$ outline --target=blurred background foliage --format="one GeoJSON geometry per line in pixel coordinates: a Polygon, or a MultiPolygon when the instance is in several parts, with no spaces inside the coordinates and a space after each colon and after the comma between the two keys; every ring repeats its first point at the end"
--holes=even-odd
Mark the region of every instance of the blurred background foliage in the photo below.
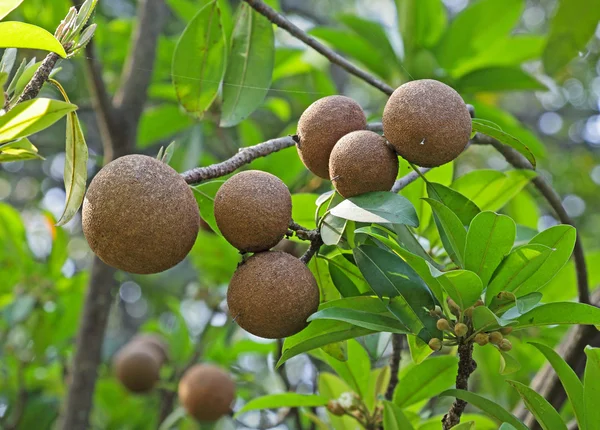
{"type": "MultiPolygon", "coordinates": [[[[591,287],[600,283],[600,198],[600,30],[568,66],[556,65],[556,80],[545,76],[541,63],[550,21],[557,7],[556,0],[497,0],[495,9],[459,14],[469,6],[469,0],[424,1],[426,14],[407,22],[404,0],[273,0],[268,3],[287,14],[292,21],[395,87],[408,80],[430,77],[450,83],[474,106],[477,116],[494,121],[529,146],[538,159],[538,170],[562,196],[564,206],[576,223],[588,253],[591,287]]],[[[31,138],[46,160],[0,164],[0,420],[7,419],[19,403],[26,408],[19,429],[48,428],[57,416],[60,400],[65,395],[66,364],[71,356],[92,254],[82,235],[79,214],[63,228],[53,227],[63,208],[64,123],[60,123],[31,138]]],[[[223,306],[224,290],[239,259],[237,251],[205,227],[187,261],[163,274],[142,277],[119,272],[120,288],[115,296],[104,348],[105,361],[96,392],[93,429],[155,429],[158,396],[139,397],[128,394],[112,377],[109,364],[112,354],[141,328],[167,334],[175,366],[186,362],[201,335],[205,358],[232,369],[238,376],[240,396],[245,399],[285,388],[273,366],[277,345],[242,333],[229,322],[223,306]]],[[[170,165],[179,171],[229,158],[241,147],[295,132],[298,117],[309,104],[326,95],[345,94],[358,100],[371,121],[379,121],[387,97],[349,75],[278,29],[272,87],[262,107],[234,128],[219,128],[211,111],[199,122],[181,112],[171,82],[171,61],[177,38],[202,2],[187,0],[167,0],[171,10],[166,29],[160,39],[149,100],[138,130],[137,151],[152,155],[174,139],[178,144],[170,165]]],[[[134,22],[136,2],[127,0],[102,0],[94,19],[98,25],[95,41],[108,89],[116,89],[134,22]]],[[[294,195],[294,219],[310,227],[316,195],[329,189],[329,183],[313,176],[303,167],[294,150],[286,150],[253,162],[248,168],[266,170],[283,179],[294,195]]],[[[62,62],[57,76],[79,109],[90,149],[89,177],[102,165],[101,144],[86,83],[84,59],[62,62]]],[[[558,222],[531,186],[526,187],[503,210],[522,225],[540,231],[558,222]]],[[[479,368],[473,378],[478,391],[512,407],[518,395],[506,389],[498,372],[499,355],[477,348],[479,368]]],[[[68,0],[26,0],[8,19],[26,21],[53,31],[71,5],[68,0]]],[[[513,378],[527,383],[544,362],[542,356],[524,343],[530,336],[554,346],[566,330],[556,328],[522,336],[514,350],[523,367],[513,378]]],[[[509,169],[503,158],[488,147],[476,147],[463,154],[454,166],[454,178],[480,168],[509,169]]],[[[299,392],[313,392],[318,375],[306,356],[298,356],[287,364],[288,377],[299,392]]],[[[571,299],[576,296],[574,269],[570,262],[544,291],[548,300],[571,299]]],[[[383,362],[390,352],[388,334],[360,339],[373,365],[383,362]]],[[[255,427],[265,420],[274,420],[273,413],[245,415],[244,422],[255,427]]],[[[226,24],[236,4],[221,1],[226,24]]],[[[328,387],[337,397],[341,380],[332,380],[328,387]]],[[[600,8],[595,0],[579,1],[585,7],[600,8]]],[[[441,400],[431,408],[440,413],[448,404],[441,400]]],[[[206,195],[214,194],[216,186],[207,184],[206,195]]],[[[57,97],[52,88],[43,89],[46,96],[57,97]]],[[[565,24],[578,27],[580,16],[565,24]]],[[[195,428],[191,421],[184,421],[181,428],[195,428]]],[[[413,405],[416,412],[425,404],[423,400],[413,405]]],[[[452,384],[455,372],[444,376],[452,384]]],[[[236,426],[227,420],[220,426],[236,426]]]]}

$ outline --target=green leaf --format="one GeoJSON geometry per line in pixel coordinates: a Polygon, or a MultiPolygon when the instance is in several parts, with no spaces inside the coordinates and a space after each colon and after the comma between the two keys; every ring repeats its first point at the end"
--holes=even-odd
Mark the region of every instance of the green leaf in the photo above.
{"type": "Polygon", "coordinates": [[[38,98],[18,104],[6,114],[0,117],[0,143],[4,143],[36,133],[48,127],[60,119],[68,113],[78,109],[75,105],[61,101],[43,98],[38,98]]]}
{"type": "Polygon", "coordinates": [[[214,232],[221,233],[216,222],[214,214],[214,199],[216,194],[225,181],[223,180],[216,180],[207,182],[191,187],[199,207],[201,217],[210,227],[214,232]]]}
{"type": "Polygon", "coordinates": [[[548,75],[554,76],[564,68],[573,58],[577,57],[578,53],[585,50],[586,45],[592,38],[596,30],[600,17],[600,8],[596,7],[590,7],[589,1],[585,0],[560,0],[555,14],[550,24],[550,30],[548,38],[548,42],[542,56],[544,67],[548,75]]]}
{"type": "Polygon", "coordinates": [[[446,10],[441,0],[396,0],[397,13],[399,26],[405,51],[407,53],[406,57],[411,57],[411,53],[417,48],[423,47],[428,48],[434,47],[444,32],[447,26],[446,10]]]}
{"type": "Polygon", "coordinates": [[[579,324],[600,326],[600,308],[588,304],[569,302],[555,302],[539,306],[522,315],[517,318],[518,324],[514,329],[521,329],[538,326],[567,324],[570,325],[579,324]]]}
{"type": "Polygon", "coordinates": [[[346,220],[332,215],[333,214],[327,214],[324,218],[322,222],[321,229],[321,236],[323,241],[325,245],[337,245],[340,241],[343,235],[347,222],[346,220]]]}
{"type": "Polygon", "coordinates": [[[476,273],[468,270],[456,270],[448,272],[437,278],[448,295],[451,298],[458,304],[462,310],[474,305],[476,301],[480,299],[483,289],[482,281],[476,273]]]}
{"type": "Polygon", "coordinates": [[[488,123],[477,119],[473,119],[472,122],[473,131],[482,133],[486,135],[494,138],[502,143],[507,145],[518,151],[521,154],[529,161],[534,168],[536,168],[536,161],[534,156],[530,149],[515,137],[499,129],[499,126],[493,127],[488,123]]]}
{"type": "Polygon", "coordinates": [[[474,308],[472,315],[473,326],[474,330],[479,331],[481,330],[486,331],[491,331],[503,327],[515,324],[515,321],[499,317],[494,313],[486,306],[479,306],[474,308]]]}
{"type": "Polygon", "coordinates": [[[568,261],[573,251],[576,239],[576,231],[574,227],[567,225],[558,225],[543,231],[530,240],[529,244],[536,244],[548,246],[553,252],[548,254],[537,271],[517,288],[513,292],[519,296],[538,291],[554,278],[554,277],[568,261]]]}
{"type": "Polygon", "coordinates": [[[518,393],[524,402],[528,410],[532,413],[536,420],[544,430],[567,430],[567,427],[559,414],[547,400],[542,396],[527,386],[519,382],[509,380],[508,382],[512,387],[516,389],[518,393]]]}
{"type": "Polygon", "coordinates": [[[294,221],[308,229],[312,229],[316,228],[315,219],[315,212],[314,208],[318,195],[310,193],[297,193],[292,195],[292,217],[294,221]]]}
{"type": "Polygon", "coordinates": [[[24,0],[3,0],[0,4],[0,20],[1,20],[6,16],[13,10],[17,8],[22,2],[24,0]]]}
{"type": "Polygon", "coordinates": [[[326,259],[318,257],[319,258],[312,258],[307,267],[310,269],[316,280],[320,291],[320,302],[328,302],[332,300],[340,299],[340,295],[330,275],[329,264],[326,259]]]}
{"type": "MultiPolygon", "coordinates": [[[[318,385],[320,394],[331,399],[337,399],[343,394],[351,391],[350,387],[338,377],[332,373],[326,372],[319,372],[318,381],[318,385]]],[[[356,430],[356,422],[352,417],[346,416],[339,417],[328,412],[327,413],[331,427],[337,430],[356,430]]]]}
{"type": "Polygon", "coordinates": [[[363,245],[354,249],[355,260],[361,272],[371,287],[380,298],[391,298],[387,306],[391,313],[395,315],[414,334],[419,335],[426,343],[433,337],[441,337],[441,332],[435,327],[435,319],[427,312],[435,307],[435,299],[423,281],[409,265],[397,255],[377,247],[363,245]]]}
{"type": "Polygon", "coordinates": [[[494,274],[487,288],[485,300],[489,307],[496,295],[503,291],[510,292],[518,292],[520,286],[535,273],[554,250],[544,245],[533,244],[519,247],[513,250],[502,262],[494,274]]]}
{"type": "Polygon", "coordinates": [[[372,192],[349,198],[343,201],[331,210],[331,214],[337,217],[353,221],[371,223],[380,223],[403,224],[414,227],[418,227],[418,220],[414,207],[406,198],[390,192],[372,192]]]}
{"type": "Polygon", "coordinates": [[[417,336],[407,334],[406,338],[407,338],[409,348],[412,360],[416,365],[421,363],[434,352],[422,339],[417,336]]]}
{"type": "Polygon", "coordinates": [[[383,413],[383,428],[386,430],[414,430],[414,428],[410,422],[404,414],[401,408],[396,405],[392,402],[388,401],[384,401],[383,404],[384,408],[383,413]]]}
{"type": "Polygon", "coordinates": [[[468,430],[475,429],[475,423],[474,421],[470,421],[468,422],[463,422],[452,427],[452,429],[457,430],[468,430]]]}
{"type": "Polygon", "coordinates": [[[470,200],[458,192],[439,183],[427,182],[427,189],[429,198],[436,200],[442,203],[454,212],[458,217],[464,226],[468,226],[476,215],[480,213],[480,209],[470,200]]]}
{"type": "Polygon", "coordinates": [[[4,162],[21,161],[35,159],[45,159],[38,154],[38,150],[27,138],[23,138],[0,146],[0,163],[4,162]]]}
{"type": "Polygon", "coordinates": [[[259,397],[251,400],[238,411],[235,413],[234,417],[238,417],[243,413],[254,410],[269,409],[274,409],[286,407],[312,407],[323,406],[327,404],[329,400],[328,398],[324,396],[311,394],[312,395],[293,393],[278,393],[259,397]]]}
{"type": "Polygon", "coordinates": [[[450,389],[440,394],[441,397],[445,397],[452,396],[463,400],[480,409],[499,421],[508,423],[518,430],[529,430],[526,426],[509,412],[495,402],[472,392],[456,389],[450,389]]]}
{"type": "Polygon", "coordinates": [[[500,361],[500,374],[503,375],[511,374],[520,370],[521,366],[518,360],[510,354],[502,350],[498,349],[501,358],[500,361]]]}
{"type": "Polygon", "coordinates": [[[587,346],[585,349],[587,360],[584,375],[584,414],[586,421],[586,426],[585,428],[589,430],[597,428],[600,421],[600,409],[597,402],[600,397],[600,349],[587,346]]]}
{"type": "Polygon", "coordinates": [[[325,257],[329,263],[330,271],[332,274],[332,278],[335,282],[336,279],[331,268],[334,267],[343,273],[355,286],[358,290],[359,294],[368,293],[372,291],[359,270],[357,266],[342,254],[338,254],[330,257],[325,257]]]}
{"type": "Polygon", "coordinates": [[[344,271],[339,267],[335,265],[330,262],[329,267],[330,275],[333,282],[336,288],[340,293],[341,297],[348,297],[359,296],[360,293],[356,285],[344,271]]]}
{"type": "Polygon", "coordinates": [[[464,267],[464,253],[467,233],[461,221],[455,213],[449,208],[443,204],[433,199],[423,199],[431,205],[435,219],[444,247],[453,261],[460,267],[464,267]]]}
{"type": "Polygon", "coordinates": [[[456,84],[456,90],[462,93],[495,92],[505,91],[534,90],[547,90],[546,86],[535,78],[517,67],[491,67],[489,68],[474,71],[460,78],[456,84]]]}
{"type": "Polygon", "coordinates": [[[56,225],[61,226],[70,221],[77,212],[83,202],[86,188],[87,172],[88,150],[84,135],[76,112],[70,112],[67,117],[66,134],[66,140],[64,174],[64,180],[66,196],[65,208],[61,216],[56,225]]]}
{"type": "Polygon", "coordinates": [[[190,22],[182,34],[175,49],[172,66],[173,82],[178,99],[187,112],[197,117],[201,118],[217,96],[220,84],[225,72],[227,50],[225,37],[220,18],[220,9],[216,1],[212,1],[202,8],[190,22]]]}
{"type": "Polygon", "coordinates": [[[15,63],[17,55],[18,50],[14,48],[7,48],[4,52],[0,61],[0,72],[10,75],[15,63]]]}
{"type": "Polygon", "coordinates": [[[503,215],[499,215],[493,212],[486,211],[479,214],[472,221],[467,234],[465,252],[465,268],[479,275],[484,288],[486,287],[495,270],[512,248],[515,239],[516,231],[516,226],[514,222],[510,217],[503,215]]]}
{"type": "Polygon", "coordinates": [[[404,408],[414,404],[422,400],[431,398],[454,384],[458,367],[458,361],[456,357],[450,356],[436,356],[428,359],[419,364],[409,368],[408,370],[399,376],[399,382],[395,391],[393,401],[399,407],[404,408]]]}
{"type": "Polygon", "coordinates": [[[584,392],[584,387],[576,373],[555,350],[541,343],[532,342],[528,342],[542,353],[551,365],[556,373],[568,397],[580,428],[585,428],[585,415],[584,392]]]}
{"type": "Polygon", "coordinates": [[[65,59],[67,55],[62,45],[51,33],[40,27],[31,24],[9,21],[0,23],[0,48],[15,48],[34,49],[54,52],[65,59]]]}
{"type": "Polygon", "coordinates": [[[341,14],[337,16],[338,21],[342,22],[346,26],[365,39],[371,46],[373,48],[380,52],[383,57],[387,60],[388,64],[393,64],[398,65],[398,60],[395,52],[383,27],[377,22],[365,19],[353,14],[341,14]]]}
{"type": "MultiPolygon", "coordinates": [[[[386,310],[384,306],[384,311],[380,313],[369,312],[367,311],[343,308],[330,308],[324,309],[313,314],[309,317],[307,321],[319,320],[319,319],[343,321],[353,325],[375,331],[405,334],[410,331],[386,310]]],[[[381,300],[375,299],[379,304],[381,304],[381,300]]]]}
{"type": "Polygon", "coordinates": [[[193,119],[188,116],[175,104],[164,104],[157,106],[153,106],[144,110],[138,126],[137,139],[137,146],[140,148],[146,148],[160,141],[170,138],[194,124],[193,119]]]}
{"type": "Polygon", "coordinates": [[[523,10],[524,4],[523,0],[507,0],[500,2],[493,0],[481,0],[466,8],[456,16],[436,47],[435,52],[442,67],[451,70],[472,59],[479,53],[487,50],[489,46],[508,35],[517,22],[523,10]]]}
{"type": "Polygon", "coordinates": [[[261,105],[270,87],[274,63],[274,34],[271,22],[255,11],[247,3],[240,4],[232,37],[228,63],[223,84],[223,100],[220,124],[221,127],[231,127],[242,121],[261,105]]]}

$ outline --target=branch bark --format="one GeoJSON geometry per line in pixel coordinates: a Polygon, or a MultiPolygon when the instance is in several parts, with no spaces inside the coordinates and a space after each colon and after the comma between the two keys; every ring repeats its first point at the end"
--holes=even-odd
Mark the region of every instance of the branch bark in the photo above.
{"type": "MultiPolygon", "coordinates": [[[[473,343],[470,342],[459,344],[458,349],[459,360],[458,371],[456,379],[456,389],[468,390],[468,381],[471,374],[476,370],[477,364],[472,358],[473,352],[473,343]]],[[[460,423],[460,419],[468,402],[460,399],[455,399],[448,413],[442,418],[443,429],[448,430],[460,423]]]]}
{"type": "Polygon", "coordinates": [[[38,95],[42,87],[48,79],[51,72],[60,58],[58,54],[51,52],[45,58],[40,66],[37,70],[32,78],[28,83],[19,97],[16,103],[17,104],[33,99],[38,95]]]}
{"type": "Polygon", "coordinates": [[[392,334],[392,355],[390,363],[390,380],[386,391],[385,398],[390,401],[392,401],[394,392],[398,383],[398,374],[400,366],[401,356],[401,352],[404,346],[404,336],[400,334],[392,334]]]}

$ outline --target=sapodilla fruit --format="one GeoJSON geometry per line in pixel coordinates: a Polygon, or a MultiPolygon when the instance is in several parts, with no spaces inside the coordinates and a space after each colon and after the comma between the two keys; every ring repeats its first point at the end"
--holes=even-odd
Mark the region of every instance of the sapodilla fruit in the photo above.
{"type": "Polygon", "coordinates": [[[128,343],[128,345],[133,345],[138,344],[155,354],[161,366],[167,362],[169,358],[168,348],[168,344],[164,341],[162,337],[156,334],[152,333],[141,333],[133,337],[128,343]]]}
{"type": "Polygon", "coordinates": [[[84,200],[82,214],[83,232],[93,252],[106,264],[125,271],[138,274],[158,273],[173,267],[185,258],[195,242],[200,224],[199,210],[192,192],[182,177],[168,165],[151,157],[143,155],[128,155],[116,159],[101,169],[91,182],[84,200]]]}
{"type": "Polygon", "coordinates": [[[138,344],[127,344],[117,352],[113,359],[113,366],[117,377],[122,384],[130,391],[136,393],[146,393],[152,390],[160,377],[160,363],[155,352],[144,345],[138,344]]]}
{"type": "Polygon", "coordinates": [[[387,102],[383,114],[383,129],[385,137],[395,149],[398,154],[410,162],[423,167],[436,167],[454,160],[465,148],[470,138],[472,127],[471,118],[467,107],[460,95],[452,88],[438,81],[427,79],[408,82],[396,89],[387,102]]]}

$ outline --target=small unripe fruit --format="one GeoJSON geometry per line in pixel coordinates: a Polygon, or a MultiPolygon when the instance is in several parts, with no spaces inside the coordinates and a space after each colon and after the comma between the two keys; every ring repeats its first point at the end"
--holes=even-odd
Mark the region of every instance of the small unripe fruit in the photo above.
{"type": "Polygon", "coordinates": [[[328,404],[327,405],[327,410],[334,415],[338,416],[342,416],[345,414],[345,410],[338,401],[334,400],[329,400],[328,404]]]}
{"type": "Polygon", "coordinates": [[[485,333],[479,333],[475,335],[474,340],[478,345],[483,346],[487,345],[489,342],[489,335],[485,333]]]}
{"type": "Polygon", "coordinates": [[[440,339],[436,338],[432,338],[429,342],[428,344],[430,348],[434,351],[439,351],[442,347],[442,342],[440,339]]]}
{"type": "Polygon", "coordinates": [[[498,344],[499,348],[503,351],[509,351],[512,349],[512,345],[510,341],[508,339],[504,339],[498,344]]]}
{"type": "Polygon", "coordinates": [[[510,334],[513,330],[513,328],[511,327],[504,327],[500,329],[500,332],[505,336],[510,334]]]}
{"type": "Polygon", "coordinates": [[[449,298],[447,300],[448,307],[449,305],[450,310],[454,315],[458,316],[460,313],[461,309],[458,305],[453,299],[449,298]]]}
{"type": "Polygon", "coordinates": [[[474,307],[470,307],[466,309],[465,309],[464,313],[467,317],[471,318],[473,313],[474,307]]]}
{"type": "Polygon", "coordinates": [[[490,338],[490,342],[498,346],[503,339],[503,335],[498,331],[493,331],[495,332],[490,333],[489,338],[490,338]]]}
{"type": "Polygon", "coordinates": [[[437,330],[448,331],[451,329],[449,322],[446,319],[442,318],[437,321],[436,326],[439,329],[437,330]]]}
{"type": "Polygon", "coordinates": [[[189,414],[199,421],[215,421],[230,412],[232,404],[235,398],[235,385],[229,374],[224,371],[220,368],[212,365],[203,364],[199,364],[192,367],[186,371],[179,383],[178,391],[179,400],[189,414]]]}
{"type": "Polygon", "coordinates": [[[113,360],[113,365],[117,377],[124,386],[130,391],[136,393],[145,393],[151,391],[159,379],[160,375],[160,364],[154,351],[138,344],[128,344],[120,350],[115,356],[113,360]]]}
{"type": "Polygon", "coordinates": [[[462,337],[466,335],[468,331],[468,327],[466,324],[462,323],[457,323],[454,328],[455,335],[456,334],[458,337],[462,337]]]}

